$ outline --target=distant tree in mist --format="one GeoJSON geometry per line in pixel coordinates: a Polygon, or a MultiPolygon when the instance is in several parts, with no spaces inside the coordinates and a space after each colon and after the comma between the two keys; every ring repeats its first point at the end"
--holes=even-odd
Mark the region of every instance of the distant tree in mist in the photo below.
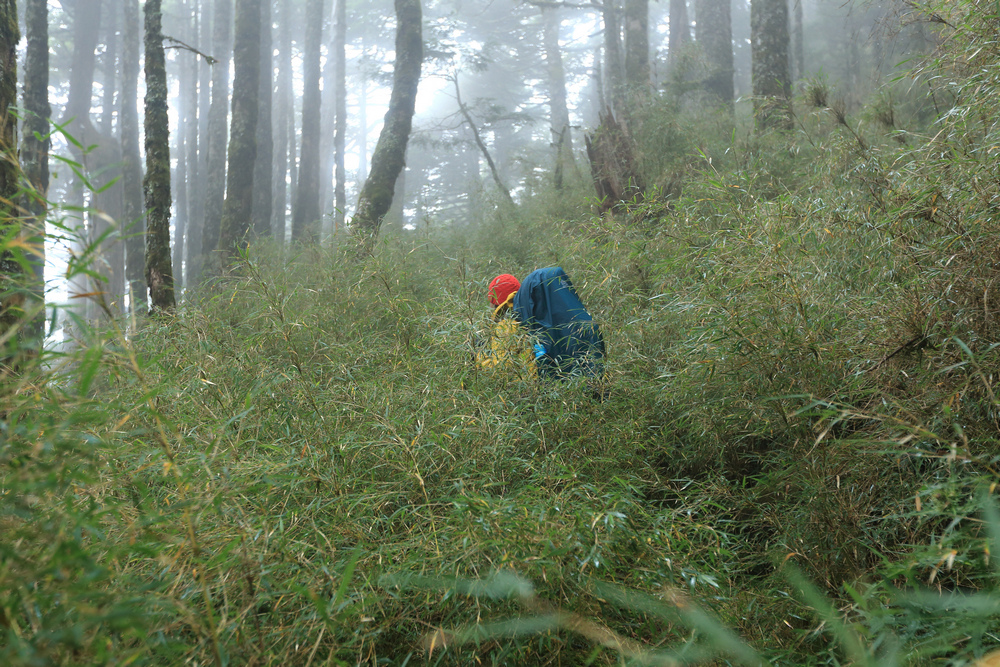
{"type": "Polygon", "coordinates": [[[691,35],[686,0],[669,0],[669,11],[668,62],[671,66],[675,63],[683,47],[691,41],[691,35]]]}
{"type": "Polygon", "coordinates": [[[732,37],[731,0],[697,0],[696,14],[697,18],[696,31],[697,39],[705,58],[708,70],[704,83],[706,91],[711,98],[726,107],[731,108],[734,100],[734,59],[732,37]]]}
{"type": "Polygon", "coordinates": [[[232,0],[214,0],[212,53],[216,60],[212,67],[212,93],[208,119],[207,136],[204,141],[207,153],[207,165],[203,231],[202,236],[202,252],[198,265],[192,267],[190,280],[193,285],[200,279],[205,270],[217,270],[218,264],[215,252],[219,245],[219,237],[226,184],[227,124],[229,104],[229,94],[228,81],[232,34],[232,0]]]}
{"type": "MultiPolygon", "coordinates": [[[[334,222],[333,226],[335,234],[344,227],[346,204],[346,180],[345,157],[347,124],[346,49],[347,18],[346,7],[346,0],[335,0],[333,53],[331,55],[336,61],[334,92],[335,101],[334,170],[334,222]]],[[[362,112],[361,121],[363,127],[366,122],[362,112]]],[[[364,91],[360,94],[363,110],[364,91]]]]}
{"type": "Polygon", "coordinates": [[[256,139],[260,82],[260,44],[261,0],[236,0],[234,60],[235,72],[232,101],[232,123],[230,135],[227,176],[227,189],[220,232],[219,251],[224,258],[231,259],[239,247],[246,245],[252,222],[254,164],[256,157],[256,139]]]}
{"type": "Polygon", "coordinates": [[[139,139],[139,123],[137,107],[141,24],[138,0],[123,0],[123,49],[119,119],[121,148],[123,160],[122,168],[123,224],[126,235],[126,276],[132,312],[143,311],[147,309],[147,286],[145,280],[145,221],[143,197],[143,178],[139,139]]]}
{"type": "Polygon", "coordinates": [[[320,82],[321,76],[321,50],[324,0],[307,0],[303,62],[303,85],[301,146],[297,188],[293,210],[293,239],[304,240],[314,237],[318,234],[320,190],[321,98],[320,82]]]}
{"type": "Polygon", "coordinates": [[[553,172],[553,182],[556,189],[562,189],[566,172],[574,166],[573,146],[567,99],[565,71],[559,42],[561,19],[559,10],[550,8],[542,8],[543,44],[547,69],[550,116],[550,128],[552,144],[555,148],[555,162],[553,172]]]}
{"type": "Polygon", "coordinates": [[[271,235],[272,199],[273,145],[272,111],[273,103],[273,85],[272,4],[271,0],[259,0],[260,10],[259,86],[257,127],[256,138],[256,158],[254,164],[253,187],[253,228],[255,236],[262,237],[271,235]]]}
{"type": "Polygon", "coordinates": [[[649,96],[650,90],[649,40],[648,35],[649,5],[648,0],[625,0],[624,13],[624,67],[626,84],[630,94],[637,99],[643,99],[649,96]]]}
{"type": "Polygon", "coordinates": [[[758,128],[765,129],[789,126],[791,121],[790,113],[791,85],[788,54],[789,42],[787,0],[751,0],[752,77],[755,119],[758,128]]]}

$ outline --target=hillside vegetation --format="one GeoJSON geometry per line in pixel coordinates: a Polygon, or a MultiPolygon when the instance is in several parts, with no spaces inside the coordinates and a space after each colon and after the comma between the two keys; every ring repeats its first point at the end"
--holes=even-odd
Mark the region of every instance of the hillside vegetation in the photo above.
{"type": "Polygon", "coordinates": [[[489,214],[461,229],[387,231],[372,255],[359,259],[351,246],[251,247],[244,259],[169,317],[88,329],[78,350],[48,354],[7,385],[0,434],[0,661],[7,665],[640,664],[973,664],[998,645],[1000,520],[992,498],[1000,473],[997,387],[1000,323],[998,16],[972,4],[948,10],[940,53],[853,110],[822,80],[811,81],[797,96],[794,130],[756,135],[739,105],[736,119],[692,117],[661,100],[635,112],[635,130],[650,193],[599,218],[587,188],[537,194],[514,214],[489,214]],[[546,265],[563,265],[608,337],[607,398],[596,401],[585,386],[485,372],[472,362],[472,341],[487,327],[486,284],[497,272],[524,273],[546,265]]]}

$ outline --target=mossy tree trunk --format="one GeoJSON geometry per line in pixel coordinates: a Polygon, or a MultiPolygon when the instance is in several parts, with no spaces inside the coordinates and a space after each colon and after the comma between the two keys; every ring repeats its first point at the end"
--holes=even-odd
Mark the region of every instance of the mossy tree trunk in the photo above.
{"type": "MultiPolygon", "coordinates": [[[[31,186],[22,199],[22,206],[30,221],[26,234],[34,251],[31,258],[33,277],[31,288],[32,303],[28,308],[40,308],[44,303],[45,221],[49,180],[49,121],[51,110],[48,94],[49,72],[48,17],[47,0],[27,0],[25,8],[25,23],[26,43],[23,99],[24,107],[23,134],[20,155],[21,165],[26,179],[31,186]]],[[[30,335],[36,345],[40,344],[44,334],[45,315],[43,310],[32,323],[30,335]]]]}
{"type": "Polygon", "coordinates": [[[705,89],[709,96],[725,108],[732,110],[734,95],[734,59],[732,41],[731,0],[698,0],[696,15],[697,40],[704,54],[709,72],[704,82],[705,89]]]}
{"type": "Polygon", "coordinates": [[[320,173],[320,160],[321,92],[320,88],[321,70],[321,50],[324,0],[307,0],[303,60],[303,81],[301,147],[298,181],[293,208],[293,240],[309,240],[318,237],[320,213],[319,207],[320,193],[319,177],[320,173]]]}
{"type": "Polygon", "coordinates": [[[393,88],[385,121],[373,154],[370,172],[361,190],[353,222],[356,232],[366,244],[370,244],[377,236],[381,222],[391,206],[396,179],[403,168],[406,149],[411,129],[423,55],[421,6],[419,0],[394,0],[397,23],[393,88]]]}
{"type": "Polygon", "coordinates": [[[775,128],[787,128],[791,126],[790,104],[791,88],[788,53],[789,45],[788,14],[787,0],[751,0],[751,13],[752,81],[754,100],[754,111],[757,128],[763,130],[775,128]]]}
{"type": "Polygon", "coordinates": [[[143,312],[148,308],[147,288],[144,276],[145,230],[141,158],[139,140],[138,114],[136,105],[140,62],[140,34],[141,28],[139,4],[138,0],[123,0],[123,48],[120,108],[120,138],[123,161],[122,167],[123,217],[122,225],[126,234],[126,277],[131,301],[130,308],[133,312],[143,312]]]}
{"type": "MultiPolygon", "coordinates": [[[[20,232],[20,222],[9,202],[14,201],[19,188],[19,172],[16,139],[16,119],[10,111],[16,105],[17,75],[16,48],[20,38],[15,0],[0,0],[0,199],[0,243],[20,232]]],[[[0,252],[0,337],[14,326],[23,315],[25,283],[29,280],[29,268],[17,259],[9,249],[3,248],[0,252]]]]}
{"type": "Polygon", "coordinates": [[[252,223],[254,166],[257,152],[256,139],[260,82],[260,27],[261,19],[260,0],[236,0],[234,60],[235,70],[232,101],[232,116],[228,157],[227,188],[220,231],[219,248],[222,258],[231,259],[235,257],[239,248],[245,247],[252,223]]]}
{"type": "Polygon", "coordinates": [[[167,105],[167,82],[164,50],[163,46],[161,0],[146,0],[144,7],[145,21],[145,76],[146,86],[144,127],[145,131],[146,173],[144,180],[144,190],[147,219],[145,271],[153,311],[167,311],[174,308],[175,300],[171,258],[169,218],[171,205],[169,131],[167,105]]]}

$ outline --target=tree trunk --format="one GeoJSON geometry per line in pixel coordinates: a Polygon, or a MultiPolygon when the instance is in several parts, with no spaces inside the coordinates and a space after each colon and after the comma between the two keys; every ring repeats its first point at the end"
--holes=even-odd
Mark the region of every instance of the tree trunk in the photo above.
{"type": "Polygon", "coordinates": [[[791,127],[790,105],[791,89],[788,62],[788,50],[789,42],[787,0],[751,0],[752,74],[755,120],[758,129],[787,128],[791,127]]]}
{"type": "Polygon", "coordinates": [[[182,80],[179,87],[181,92],[178,101],[180,109],[178,116],[177,129],[175,137],[176,145],[177,165],[175,171],[175,177],[172,181],[173,189],[176,194],[174,222],[174,234],[172,248],[172,263],[175,291],[181,293],[184,285],[183,276],[183,259],[185,251],[185,236],[187,232],[189,208],[188,187],[189,182],[186,155],[186,142],[189,131],[189,120],[184,112],[187,106],[187,92],[182,80]]]}
{"type": "Polygon", "coordinates": [[[346,204],[346,181],[345,156],[347,123],[346,88],[346,0],[335,0],[334,49],[332,55],[336,62],[334,77],[335,99],[335,131],[334,135],[335,173],[334,202],[334,233],[337,234],[344,227],[346,204]]]}
{"type": "Polygon", "coordinates": [[[76,4],[73,23],[73,59],[64,118],[64,123],[75,117],[76,121],[67,128],[83,146],[93,145],[96,131],[91,124],[89,117],[91,106],[96,58],[95,54],[101,21],[101,0],[79,0],[76,4]]]}
{"type": "MultiPolygon", "coordinates": [[[[183,71],[187,73],[180,85],[186,99],[183,114],[187,119],[187,131],[185,139],[186,152],[184,156],[188,182],[186,187],[187,201],[187,218],[185,250],[182,256],[184,265],[184,285],[187,289],[193,286],[192,278],[193,258],[202,254],[201,242],[203,234],[204,203],[203,172],[199,149],[200,139],[201,117],[208,109],[201,106],[201,94],[199,82],[202,71],[210,71],[201,58],[192,54],[187,57],[186,66],[183,71]]],[[[202,24],[198,0],[191,0],[191,44],[200,44],[203,40],[202,24]]],[[[180,267],[182,261],[178,260],[176,266],[180,267]]]]}
{"type": "Polygon", "coordinates": [[[648,22],[648,0],[625,0],[625,45],[624,64],[626,84],[630,96],[637,100],[643,100],[649,97],[650,91],[650,76],[648,22]]]}
{"type": "Polygon", "coordinates": [[[734,97],[734,65],[732,39],[731,0],[697,0],[697,38],[707,62],[708,74],[704,81],[706,91],[712,99],[731,110],[734,97]]]}
{"type": "MultiPolygon", "coordinates": [[[[17,73],[17,45],[20,39],[16,4],[15,0],[0,0],[0,159],[0,238],[9,235],[20,223],[9,202],[14,201],[19,190],[16,136],[16,118],[10,111],[16,107],[17,73]]],[[[28,267],[22,266],[5,247],[0,252],[0,336],[6,333],[23,316],[24,296],[23,289],[30,280],[28,267]]],[[[0,375],[7,375],[8,354],[0,352],[0,375]]]]}
{"type": "MultiPolygon", "coordinates": [[[[101,123],[102,143],[107,144],[112,155],[110,164],[101,168],[107,172],[102,185],[121,179],[121,163],[120,142],[114,139],[115,94],[118,89],[118,40],[119,10],[115,7],[105,11],[104,28],[108,34],[103,63],[103,105],[101,123]]],[[[122,222],[123,202],[121,188],[113,186],[98,195],[101,208],[107,213],[116,229],[105,249],[104,254],[109,267],[108,286],[111,304],[115,305],[118,312],[125,313],[126,278],[125,273],[126,255],[122,222]]]]}
{"type": "Polygon", "coordinates": [[[293,209],[293,240],[313,240],[317,237],[320,218],[319,201],[320,152],[321,96],[320,84],[321,74],[321,51],[323,16],[323,0],[307,0],[305,38],[303,52],[303,82],[301,148],[297,187],[293,209]]]}
{"type": "Polygon", "coordinates": [[[140,62],[140,21],[138,0],[123,0],[123,50],[120,107],[120,138],[123,160],[122,167],[123,213],[122,226],[126,235],[126,276],[130,298],[130,308],[132,312],[144,312],[147,307],[147,289],[144,276],[145,220],[143,205],[142,165],[140,152],[137,104],[137,85],[140,62]]]}
{"type": "MultiPolygon", "coordinates": [[[[115,108],[114,99],[117,87],[118,55],[118,36],[117,31],[119,15],[117,7],[112,6],[105,9],[102,28],[106,31],[107,37],[102,65],[103,87],[102,115],[100,131],[106,137],[113,137],[113,121],[115,108]]],[[[115,0],[104,0],[109,3],[115,0]]]]}
{"type": "Polygon", "coordinates": [[[144,184],[147,224],[145,264],[147,284],[149,288],[152,308],[156,311],[172,310],[175,305],[171,260],[169,219],[171,203],[170,181],[169,126],[167,107],[167,82],[162,32],[161,0],[146,0],[144,7],[145,19],[145,76],[147,92],[145,98],[145,148],[147,168],[144,184]]]}
{"type": "Polygon", "coordinates": [[[372,158],[371,172],[365,182],[359,196],[356,214],[353,220],[357,233],[368,247],[375,241],[382,220],[391,205],[396,179],[403,167],[406,148],[410,134],[423,55],[421,9],[419,0],[394,0],[397,22],[393,87],[384,124],[372,158]]]}
{"type": "Polygon", "coordinates": [[[256,159],[256,139],[260,84],[260,44],[261,0],[236,0],[234,64],[235,68],[232,103],[232,122],[230,136],[227,177],[227,190],[220,234],[219,249],[223,257],[229,260],[234,259],[239,249],[246,247],[252,220],[254,164],[256,159]]]}
{"type": "Polygon", "coordinates": [[[596,133],[585,136],[588,156],[601,214],[606,212],[621,202],[641,197],[644,189],[643,181],[636,168],[637,162],[635,143],[626,126],[610,115],[603,115],[596,133]]]}
{"type": "Polygon", "coordinates": [[[45,318],[44,309],[45,222],[49,181],[49,121],[51,110],[48,94],[49,71],[48,20],[47,0],[27,0],[25,10],[26,51],[25,55],[23,101],[24,105],[23,134],[20,155],[24,176],[30,185],[21,202],[28,218],[25,231],[33,251],[30,259],[33,271],[29,309],[44,308],[33,322],[29,333],[33,345],[40,346],[44,337],[45,318]]]}
{"type": "Polygon", "coordinates": [[[290,25],[291,19],[290,0],[279,0],[281,12],[278,22],[279,28],[279,45],[276,116],[274,123],[274,149],[272,234],[279,243],[285,243],[287,223],[288,193],[286,180],[289,166],[289,137],[288,132],[289,118],[294,116],[294,108],[292,86],[292,45],[290,25]]]}
{"type": "Polygon", "coordinates": [[[552,144],[555,148],[554,186],[558,190],[562,189],[566,172],[574,164],[572,145],[572,139],[567,102],[565,75],[559,41],[560,21],[557,9],[542,9],[543,25],[543,41],[549,81],[549,95],[552,144]]]}
{"type": "Polygon", "coordinates": [[[615,114],[622,109],[624,97],[624,68],[622,59],[621,28],[620,12],[618,6],[618,0],[604,0],[603,8],[605,66],[605,73],[604,82],[606,96],[604,110],[615,114]]]}
{"type": "Polygon", "coordinates": [[[793,49],[792,58],[793,69],[792,76],[793,81],[801,79],[805,76],[804,48],[803,9],[802,0],[791,0],[792,4],[792,45],[793,49]]]}
{"type": "Polygon", "coordinates": [[[271,236],[272,198],[273,140],[272,115],[273,87],[272,42],[272,23],[271,0],[259,0],[260,8],[260,61],[259,72],[260,78],[259,99],[256,140],[257,148],[253,179],[253,226],[255,237],[271,236]]]}
{"type": "Polygon", "coordinates": [[[367,80],[362,78],[359,94],[359,113],[358,122],[359,126],[358,143],[359,164],[358,175],[358,181],[363,182],[367,180],[368,172],[368,162],[367,143],[369,131],[369,126],[367,122],[367,95],[368,91],[367,80]]]}
{"type": "MultiPolygon", "coordinates": [[[[208,137],[208,121],[211,103],[211,79],[213,67],[200,56],[192,73],[196,74],[189,83],[196,95],[195,99],[197,122],[196,131],[192,134],[193,140],[188,148],[188,163],[192,178],[189,188],[190,213],[186,249],[186,282],[188,289],[198,285],[204,253],[203,242],[205,232],[205,208],[207,197],[207,177],[209,166],[207,157],[208,137]]],[[[209,38],[212,32],[207,8],[210,0],[198,0],[195,15],[199,48],[203,53],[210,53],[209,38]]]]}
{"type": "Polygon", "coordinates": [[[213,19],[213,53],[217,60],[213,66],[212,83],[212,98],[208,121],[205,214],[202,239],[202,255],[200,265],[192,272],[191,285],[200,280],[205,271],[214,272],[220,268],[215,251],[219,246],[219,238],[226,182],[227,126],[229,99],[228,81],[231,46],[232,0],[215,0],[213,19]]]}
{"type": "Polygon", "coordinates": [[[677,60],[683,47],[691,41],[691,35],[686,0],[669,0],[669,14],[668,63],[672,69],[677,64],[677,60]]]}

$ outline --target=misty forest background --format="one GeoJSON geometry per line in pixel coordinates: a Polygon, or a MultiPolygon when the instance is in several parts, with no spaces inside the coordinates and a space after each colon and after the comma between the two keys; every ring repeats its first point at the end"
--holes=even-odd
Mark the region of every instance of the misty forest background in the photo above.
{"type": "Polygon", "coordinates": [[[995,665],[1000,658],[1000,514],[993,499],[1000,479],[1000,245],[999,4],[982,1],[634,0],[593,2],[265,0],[0,0],[0,297],[0,662],[6,665],[344,665],[348,664],[717,665],[995,665]],[[580,381],[548,382],[476,366],[473,345],[489,331],[488,280],[556,264],[565,268],[607,337],[609,355],[600,393],[580,381]]]}

